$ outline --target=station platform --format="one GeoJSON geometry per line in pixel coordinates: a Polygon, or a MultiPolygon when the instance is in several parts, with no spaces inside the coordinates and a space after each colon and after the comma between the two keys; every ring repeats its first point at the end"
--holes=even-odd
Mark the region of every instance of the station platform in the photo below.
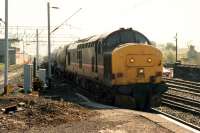
{"type": "Polygon", "coordinates": [[[88,120],[86,120],[60,125],[56,127],[52,127],[44,128],[37,131],[40,132],[44,132],[49,131],[53,133],[56,132],[79,133],[86,133],[91,132],[91,133],[95,132],[100,133],[196,133],[200,132],[180,123],[162,115],[138,111],[127,109],[120,109],[116,107],[109,106],[89,101],[88,99],[81,95],[78,95],[83,99],[82,105],[91,109],[99,113],[97,114],[100,114],[93,117],[92,117],[88,120]]]}

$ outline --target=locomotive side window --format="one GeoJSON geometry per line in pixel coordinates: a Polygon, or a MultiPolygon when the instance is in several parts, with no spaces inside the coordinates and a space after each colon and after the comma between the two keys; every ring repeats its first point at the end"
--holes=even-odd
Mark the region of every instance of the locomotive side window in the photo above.
{"type": "Polygon", "coordinates": [[[102,45],[100,44],[98,44],[98,54],[101,54],[102,52],[102,45]]]}
{"type": "Polygon", "coordinates": [[[79,60],[79,51],[77,51],[77,60],[79,60]]]}
{"type": "Polygon", "coordinates": [[[68,52],[68,65],[70,65],[71,64],[70,59],[70,52],[68,52]]]}

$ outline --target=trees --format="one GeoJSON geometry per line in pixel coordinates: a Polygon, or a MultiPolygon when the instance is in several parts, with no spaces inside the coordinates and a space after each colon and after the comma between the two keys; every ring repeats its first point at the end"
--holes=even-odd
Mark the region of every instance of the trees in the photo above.
{"type": "Polygon", "coordinates": [[[198,53],[195,49],[195,46],[191,45],[189,47],[189,51],[187,53],[187,57],[188,59],[192,59],[196,60],[198,55],[198,53]]]}
{"type": "Polygon", "coordinates": [[[163,54],[164,58],[164,62],[167,63],[175,63],[175,59],[176,61],[175,57],[175,53],[176,47],[173,43],[169,42],[168,42],[165,47],[163,54]]]}
{"type": "Polygon", "coordinates": [[[170,50],[175,51],[176,49],[176,47],[173,43],[169,42],[167,43],[165,48],[167,49],[165,50],[170,50]]]}
{"type": "Polygon", "coordinates": [[[188,52],[187,53],[187,57],[189,61],[189,63],[196,64],[198,64],[199,60],[198,62],[199,58],[198,60],[199,57],[197,56],[199,56],[197,51],[195,50],[195,46],[194,45],[190,45],[189,48],[188,52]]]}

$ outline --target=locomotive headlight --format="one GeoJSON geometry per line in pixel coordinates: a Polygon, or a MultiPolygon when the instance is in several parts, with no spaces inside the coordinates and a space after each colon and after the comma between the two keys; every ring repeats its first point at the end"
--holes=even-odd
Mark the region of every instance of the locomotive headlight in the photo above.
{"type": "Polygon", "coordinates": [[[134,63],[136,61],[132,58],[128,61],[130,61],[130,63],[134,63]]]}
{"type": "Polygon", "coordinates": [[[150,59],[149,57],[147,60],[148,63],[151,63],[152,61],[151,57],[150,59]]]}
{"type": "Polygon", "coordinates": [[[137,71],[137,76],[139,77],[143,76],[141,77],[144,77],[144,68],[138,68],[137,71]]]}
{"type": "Polygon", "coordinates": [[[139,69],[139,74],[143,74],[144,73],[144,69],[140,68],[142,69],[139,69]]]}

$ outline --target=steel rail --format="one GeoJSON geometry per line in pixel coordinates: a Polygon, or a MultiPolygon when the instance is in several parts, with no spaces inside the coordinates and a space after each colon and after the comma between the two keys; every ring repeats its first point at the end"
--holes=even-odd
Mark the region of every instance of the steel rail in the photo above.
{"type": "Polygon", "coordinates": [[[174,88],[175,87],[169,87],[170,90],[181,92],[191,94],[197,96],[199,96],[200,98],[200,93],[197,93],[186,90],[174,88]]]}
{"type": "Polygon", "coordinates": [[[179,86],[177,82],[177,84],[171,83],[166,83],[166,85],[170,86],[168,87],[172,87],[176,88],[190,91],[195,92],[200,94],[200,89],[197,89],[185,86],[180,85],[179,86]]]}
{"type": "Polygon", "coordinates": [[[182,81],[168,80],[169,79],[163,81],[167,82],[165,83],[178,84],[184,86],[185,86],[197,89],[200,91],[200,84],[190,83],[189,83],[182,81]]]}
{"type": "Polygon", "coordinates": [[[181,119],[166,113],[158,110],[154,108],[151,108],[151,111],[155,113],[161,114],[172,119],[177,121],[192,128],[200,131],[200,127],[193,124],[185,121],[181,119]]]}
{"type": "Polygon", "coordinates": [[[184,110],[188,112],[192,112],[191,113],[200,115],[200,109],[195,108],[187,105],[176,102],[168,99],[162,98],[162,104],[164,104],[168,106],[178,108],[184,110]]]}
{"type": "Polygon", "coordinates": [[[162,77],[163,80],[168,81],[175,81],[181,83],[192,84],[193,85],[200,86],[200,82],[190,81],[181,79],[173,78],[162,77]]]}
{"type": "Polygon", "coordinates": [[[162,95],[163,97],[164,98],[173,100],[181,102],[185,104],[186,103],[188,104],[186,105],[191,105],[196,107],[200,107],[200,102],[196,100],[189,98],[187,98],[175,95],[166,93],[162,95]]]}

